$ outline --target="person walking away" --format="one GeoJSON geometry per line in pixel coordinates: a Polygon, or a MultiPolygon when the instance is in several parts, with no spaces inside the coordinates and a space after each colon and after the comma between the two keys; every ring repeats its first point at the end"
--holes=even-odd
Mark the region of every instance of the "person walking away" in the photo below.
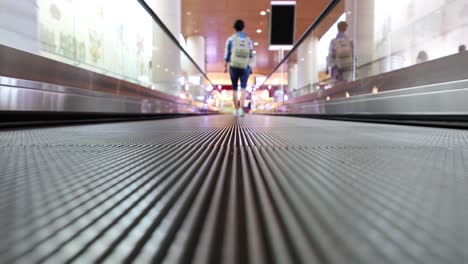
{"type": "Polygon", "coordinates": [[[327,59],[327,68],[326,73],[328,74],[330,68],[332,81],[335,84],[343,82],[350,81],[352,73],[353,67],[353,42],[348,37],[345,32],[348,26],[346,22],[342,21],[337,24],[338,29],[338,33],[336,37],[330,43],[329,49],[329,53],[327,59]]]}
{"type": "Polygon", "coordinates": [[[422,50],[418,53],[416,60],[416,63],[420,63],[428,61],[429,57],[426,51],[422,50]]]}
{"type": "Polygon", "coordinates": [[[464,45],[460,45],[458,48],[458,52],[461,53],[466,51],[466,46],[464,45]]]}
{"type": "Polygon", "coordinates": [[[234,115],[239,116],[244,116],[243,108],[246,97],[246,90],[248,78],[250,74],[250,70],[249,66],[251,58],[252,58],[253,44],[252,40],[243,32],[245,25],[241,19],[235,21],[234,26],[236,33],[229,37],[226,42],[225,55],[225,72],[227,72],[227,67],[229,63],[230,78],[232,83],[234,109],[234,115]],[[238,83],[240,79],[241,95],[238,99],[238,83]]]}

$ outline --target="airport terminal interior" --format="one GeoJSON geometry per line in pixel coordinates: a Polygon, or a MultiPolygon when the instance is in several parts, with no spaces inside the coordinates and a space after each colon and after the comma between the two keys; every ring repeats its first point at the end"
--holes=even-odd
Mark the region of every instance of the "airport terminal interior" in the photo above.
{"type": "Polygon", "coordinates": [[[0,263],[402,263],[468,263],[468,22],[467,0],[252,0],[66,0],[0,0],[0,263]],[[231,78],[237,70],[248,76],[247,85],[233,85],[231,78]],[[234,27],[241,18],[247,38],[234,27]],[[247,49],[249,56],[238,55],[247,49]]]}

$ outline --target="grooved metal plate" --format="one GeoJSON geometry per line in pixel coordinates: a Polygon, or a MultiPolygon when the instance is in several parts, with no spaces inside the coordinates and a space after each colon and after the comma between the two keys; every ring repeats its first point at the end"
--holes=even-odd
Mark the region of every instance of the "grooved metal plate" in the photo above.
{"type": "Polygon", "coordinates": [[[241,118],[226,116],[191,117],[167,120],[1,131],[0,137],[0,263],[60,263],[64,262],[205,263],[468,263],[468,131],[447,129],[412,127],[251,115],[241,118]]]}

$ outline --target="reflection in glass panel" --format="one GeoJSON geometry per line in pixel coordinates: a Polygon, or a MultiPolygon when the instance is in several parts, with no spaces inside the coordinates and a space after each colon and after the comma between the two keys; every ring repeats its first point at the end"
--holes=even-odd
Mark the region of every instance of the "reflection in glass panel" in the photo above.
{"type": "MultiPolygon", "coordinates": [[[[468,44],[468,2],[464,0],[411,0],[391,1],[369,0],[349,0],[340,2],[314,28],[301,44],[292,51],[288,58],[266,81],[264,85],[279,84],[278,80],[285,79],[281,86],[285,89],[274,93],[293,98],[324,90],[356,80],[360,80],[370,77],[448,56],[464,50],[468,44]],[[346,63],[337,59],[330,65],[332,51],[331,44],[333,39],[337,37],[338,24],[344,20],[347,24],[346,34],[352,45],[352,58],[346,63]],[[340,65],[348,74],[340,80],[334,76],[333,65],[340,65]]],[[[366,92],[376,94],[379,90],[371,88],[366,92]]],[[[346,91],[339,96],[346,97],[346,91]]],[[[352,98],[354,93],[347,93],[352,98]]]]}
{"type": "Polygon", "coordinates": [[[104,0],[44,0],[24,1],[2,0],[0,11],[0,44],[8,46],[109,76],[139,84],[146,87],[189,99],[200,98],[206,83],[202,73],[197,68],[142,7],[137,1],[127,0],[111,2],[104,0]],[[188,81],[188,76],[192,76],[192,82],[188,81]],[[199,78],[195,83],[193,78],[199,78]]]}
{"type": "Polygon", "coordinates": [[[349,10],[355,9],[356,25],[354,37],[356,38],[358,59],[358,77],[362,78],[394,70],[447,56],[458,52],[458,47],[468,42],[467,35],[468,31],[467,22],[468,3],[463,0],[446,1],[438,0],[409,0],[388,2],[388,1],[367,1],[356,1],[355,6],[349,10]]]}

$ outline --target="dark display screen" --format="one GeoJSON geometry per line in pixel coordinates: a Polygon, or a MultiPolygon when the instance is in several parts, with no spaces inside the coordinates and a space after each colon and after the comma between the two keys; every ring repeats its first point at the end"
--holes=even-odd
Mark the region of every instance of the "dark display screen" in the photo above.
{"type": "Polygon", "coordinates": [[[271,8],[270,33],[270,45],[292,45],[294,42],[295,5],[272,5],[271,8]]]}

